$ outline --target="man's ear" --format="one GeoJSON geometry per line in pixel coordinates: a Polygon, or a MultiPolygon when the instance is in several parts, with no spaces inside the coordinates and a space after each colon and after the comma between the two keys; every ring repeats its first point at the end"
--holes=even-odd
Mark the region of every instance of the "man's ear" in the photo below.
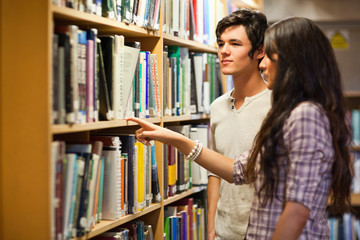
{"type": "Polygon", "coordinates": [[[265,55],[264,47],[262,45],[261,47],[257,49],[255,53],[256,55],[256,59],[262,59],[265,55]]]}

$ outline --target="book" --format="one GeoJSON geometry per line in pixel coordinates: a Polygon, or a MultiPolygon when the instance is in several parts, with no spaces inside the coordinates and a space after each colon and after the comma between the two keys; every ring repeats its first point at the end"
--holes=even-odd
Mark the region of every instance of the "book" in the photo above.
{"type": "Polygon", "coordinates": [[[76,122],[77,113],[79,109],[79,93],[77,81],[78,81],[78,46],[78,26],[74,25],[58,26],[58,24],[55,28],[55,32],[60,34],[64,34],[68,37],[64,39],[65,49],[65,68],[65,102],[66,118],[66,122],[71,124],[76,122]]]}
{"type": "Polygon", "coordinates": [[[101,159],[103,146],[103,142],[99,141],[95,141],[91,143],[92,145],[93,166],[91,176],[90,188],[89,199],[90,197],[88,212],[88,231],[96,224],[97,220],[97,216],[96,216],[98,204],[99,192],[100,185],[101,163],[101,159]]]}
{"type": "Polygon", "coordinates": [[[193,55],[194,67],[194,73],[196,85],[196,89],[197,105],[197,111],[198,113],[202,113],[204,111],[203,102],[203,81],[204,83],[203,74],[203,58],[201,54],[195,54],[193,55]]]}
{"type": "Polygon", "coordinates": [[[103,191],[102,208],[102,219],[114,220],[121,217],[121,206],[120,202],[122,189],[121,188],[121,142],[119,137],[113,136],[91,136],[92,141],[103,141],[103,149],[102,154],[105,158],[104,169],[103,191]]]}
{"type": "Polygon", "coordinates": [[[94,122],[95,117],[94,114],[94,92],[95,70],[95,41],[97,33],[97,29],[92,28],[92,29],[87,30],[86,54],[86,70],[87,68],[86,75],[86,107],[87,111],[86,120],[88,122],[94,122]]]}
{"type": "MultiPolygon", "coordinates": [[[[139,117],[140,113],[139,114],[140,110],[140,54],[139,54],[135,70],[135,75],[133,81],[133,90],[134,106],[133,106],[135,117],[139,117]]],[[[125,42],[125,45],[131,47],[139,49],[139,53],[140,51],[140,46],[141,46],[140,42],[133,41],[135,42],[125,42]]]]}
{"type": "Polygon", "coordinates": [[[78,81],[79,99],[79,109],[76,123],[85,123],[86,121],[87,112],[86,103],[86,76],[87,72],[86,63],[87,59],[86,50],[87,32],[83,30],[78,30],[78,63],[79,61],[78,68],[78,81]]]}
{"type": "Polygon", "coordinates": [[[174,147],[170,145],[167,145],[168,157],[168,196],[174,196],[176,193],[176,189],[177,171],[177,167],[176,163],[177,159],[176,160],[177,154],[177,149],[174,147]]]}
{"type": "Polygon", "coordinates": [[[190,63],[190,96],[191,94],[190,101],[190,112],[191,114],[195,114],[199,112],[198,106],[197,89],[195,76],[194,53],[195,52],[191,52],[189,53],[190,63]]]}
{"type": "MultiPolygon", "coordinates": [[[[195,162],[191,162],[191,166],[192,184],[196,186],[202,185],[206,185],[208,181],[207,172],[207,170],[195,162]]],[[[208,147],[209,136],[209,132],[208,125],[197,125],[190,128],[190,139],[196,140],[197,139],[202,143],[204,147],[208,147]]]]}
{"type": "Polygon", "coordinates": [[[110,19],[115,19],[115,11],[114,4],[112,0],[102,0],[102,16],[110,19]]]}
{"type": "Polygon", "coordinates": [[[152,74],[152,79],[154,94],[155,106],[156,112],[155,116],[158,117],[160,117],[162,112],[161,107],[160,96],[160,92],[159,85],[160,87],[159,80],[158,70],[157,59],[157,55],[155,54],[150,54],[152,74]]]}
{"type": "Polygon", "coordinates": [[[163,195],[164,199],[167,199],[168,197],[169,188],[168,185],[168,155],[169,157],[168,149],[168,145],[164,144],[163,145],[163,179],[163,195]]]}
{"type": "Polygon", "coordinates": [[[155,149],[155,145],[152,145],[151,148],[151,185],[152,201],[153,203],[157,203],[161,201],[161,195],[159,186],[160,186],[158,175],[157,161],[155,149]]]}
{"type": "MultiPolygon", "coordinates": [[[[106,91],[105,86],[107,86],[107,90],[109,101],[109,106],[105,106],[105,109],[100,106],[100,115],[103,120],[110,120],[114,118],[113,103],[113,84],[114,78],[113,67],[115,55],[114,44],[115,44],[115,40],[114,36],[98,36],[101,41],[101,46],[105,76],[106,84],[103,82],[100,89],[104,91],[100,96],[104,96],[106,102],[106,91]]],[[[102,71],[102,64],[100,61],[100,71],[102,71]]],[[[103,81],[104,75],[99,75],[103,78],[100,79],[103,81]]],[[[105,102],[100,100],[100,104],[105,102]]]]}
{"type": "MultiPolygon", "coordinates": [[[[126,109],[126,107],[133,85],[134,81],[139,58],[140,48],[136,47],[126,46],[124,46],[124,66],[123,77],[122,89],[121,108],[124,110],[126,109]]],[[[125,118],[125,110],[124,112],[123,110],[124,116],[123,114],[122,118],[125,118]]]]}
{"type": "Polygon", "coordinates": [[[58,68],[59,72],[58,81],[58,91],[57,95],[58,97],[57,101],[58,113],[58,118],[57,123],[62,124],[66,123],[66,112],[70,109],[66,110],[66,100],[65,96],[68,91],[69,94],[70,88],[70,60],[69,53],[70,49],[69,36],[64,33],[59,33],[58,36],[58,62],[59,64],[58,68]]]}
{"type": "Polygon", "coordinates": [[[54,124],[58,123],[59,107],[59,90],[58,92],[59,86],[59,48],[58,50],[59,44],[58,42],[59,36],[58,34],[53,34],[52,51],[53,52],[52,59],[53,63],[52,64],[53,77],[52,82],[51,97],[52,95],[52,108],[51,119],[51,123],[54,124]]]}
{"type": "Polygon", "coordinates": [[[131,22],[131,17],[130,0],[122,0],[122,5],[121,20],[124,22],[128,24],[131,22]]]}
{"type": "Polygon", "coordinates": [[[65,155],[63,162],[63,193],[64,191],[63,198],[63,236],[66,237],[71,237],[71,231],[75,205],[76,197],[77,176],[78,177],[77,170],[78,172],[77,165],[77,154],[70,153],[65,155]]]}
{"type": "Polygon", "coordinates": [[[355,146],[359,146],[360,144],[360,110],[356,109],[355,109],[351,111],[351,125],[353,132],[353,143],[355,146]]]}
{"type": "Polygon", "coordinates": [[[122,119],[123,117],[123,112],[122,105],[121,101],[123,92],[122,90],[124,78],[124,72],[123,74],[124,64],[124,36],[122,35],[115,35],[114,44],[114,57],[113,76],[114,76],[112,84],[112,99],[114,115],[114,119],[122,119]]]}
{"type": "Polygon", "coordinates": [[[144,240],[154,240],[154,236],[153,232],[152,227],[151,225],[144,225],[144,238],[145,236],[144,240]]]}
{"type": "Polygon", "coordinates": [[[91,150],[92,152],[92,145],[84,143],[85,144],[72,144],[68,143],[66,146],[66,153],[74,153],[78,155],[78,160],[82,162],[78,162],[80,171],[78,182],[82,185],[78,187],[77,191],[78,201],[79,201],[77,206],[75,206],[77,216],[74,218],[77,222],[74,225],[75,231],[73,231],[73,236],[82,236],[86,233],[88,221],[87,214],[88,209],[89,205],[89,195],[90,187],[91,173],[93,162],[92,155],[91,150]]]}
{"type": "Polygon", "coordinates": [[[188,230],[189,234],[187,239],[192,240],[193,240],[193,234],[192,234],[194,230],[193,227],[193,219],[194,211],[193,213],[194,199],[192,198],[184,198],[179,200],[174,203],[172,203],[172,205],[176,205],[178,210],[185,210],[187,211],[188,219],[188,230]]]}
{"type": "Polygon", "coordinates": [[[99,55],[99,119],[102,120],[112,120],[113,118],[113,112],[111,106],[109,95],[109,88],[107,85],[108,83],[106,79],[104,60],[103,55],[101,43],[101,39],[97,37],[97,51],[99,55]]]}
{"type": "Polygon", "coordinates": [[[144,190],[145,186],[144,179],[144,160],[145,162],[144,153],[144,145],[141,143],[137,141],[135,143],[136,148],[137,146],[138,152],[137,156],[138,158],[138,168],[137,175],[138,173],[137,184],[137,208],[138,210],[142,210],[144,207],[144,198],[145,200],[144,194],[144,190]]]}
{"type": "Polygon", "coordinates": [[[126,134],[122,135],[119,135],[120,139],[122,143],[122,151],[123,153],[127,153],[128,157],[128,165],[127,172],[128,170],[128,175],[127,188],[126,186],[127,192],[128,205],[127,203],[128,210],[128,213],[131,214],[135,213],[137,210],[137,201],[135,197],[136,188],[135,184],[136,184],[135,178],[137,178],[137,157],[135,151],[135,142],[136,138],[134,134],[124,135],[126,134]]]}
{"type": "MultiPolygon", "coordinates": [[[[176,65],[176,68],[173,70],[175,71],[173,76],[175,79],[173,87],[175,89],[176,93],[177,94],[172,96],[174,97],[175,96],[175,115],[178,116],[182,114],[180,114],[181,102],[181,93],[180,70],[180,46],[168,46],[169,53],[168,51],[168,53],[170,58],[173,59],[175,58],[176,60],[177,61],[173,60],[176,65]]],[[[174,68],[174,65],[171,66],[174,68]]]]}
{"type": "MultiPolygon", "coordinates": [[[[99,57],[98,46],[97,41],[99,40],[96,35],[95,37],[94,44],[94,68],[94,120],[95,122],[99,121],[99,117],[100,101],[99,97],[101,96],[99,94],[100,90],[100,85],[99,87],[100,81],[100,70],[99,65],[100,61],[99,57]]],[[[96,3],[94,3],[94,6],[96,6],[96,3]]],[[[93,0],[95,1],[97,0],[93,0]]]]}
{"type": "Polygon", "coordinates": [[[64,206],[63,197],[63,159],[65,155],[65,142],[59,141],[53,141],[52,144],[52,159],[51,163],[52,167],[52,183],[53,187],[52,198],[53,203],[52,208],[52,212],[54,217],[52,223],[53,223],[52,230],[52,235],[58,238],[63,238],[64,229],[63,228],[64,215],[63,214],[63,204],[64,206]]]}
{"type": "Polygon", "coordinates": [[[96,213],[97,219],[97,223],[99,223],[101,221],[102,217],[102,205],[103,193],[104,173],[104,169],[105,157],[102,155],[100,159],[100,178],[99,191],[98,204],[96,213]]]}
{"type": "Polygon", "coordinates": [[[123,206],[124,211],[124,215],[127,215],[128,213],[128,185],[129,179],[128,181],[129,175],[129,168],[128,161],[129,161],[128,157],[128,153],[124,153],[124,151],[121,156],[124,162],[124,167],[123,172],[124,172],[122,182],[124,185],[124,198],[123,202],[124,208],[123,206]]]}

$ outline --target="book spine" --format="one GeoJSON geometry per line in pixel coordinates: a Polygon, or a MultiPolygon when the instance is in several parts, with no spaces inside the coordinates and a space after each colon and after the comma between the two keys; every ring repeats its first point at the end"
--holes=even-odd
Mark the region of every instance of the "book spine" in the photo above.
{"type": "Polygon", "coordinates": [[[86,31],[80,30],[78,32],[78,79],[79,103],[79,109],[77,117],[77,123],[85,123],[86,121],[87,112],[86,105],[86,60],[87,62],[86,55],[86,43],[87,35],[86,31]]]}
{"type": "Polygon", "coordinates": [[[150,53],[148,51],[146,52],[145,53],[145,118],[149,118],[149,87],[150,81],[149,83],[150,77],[150,56],[149,58],[150,53]]]}
{"type": "Polygon", "coordinates": [[[93,122],[94,120],[94,74],[95,51],[94,53],[95,47],[95,33],[92,29],[87,31],[87,35],[86,54],[86,65],[87,69],[86,74],[86,101],[87,113],[87,117],[86,121],[89,122],[93,122]]]}

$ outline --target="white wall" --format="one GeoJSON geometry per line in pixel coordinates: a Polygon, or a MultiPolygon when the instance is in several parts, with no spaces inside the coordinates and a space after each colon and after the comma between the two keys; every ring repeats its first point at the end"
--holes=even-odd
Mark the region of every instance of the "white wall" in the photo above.
{"type": "Polygon", "coordinates": [[[311,19],[315,21],[360,21],[360,0],[264,0],[264,11],[268,18],[270,22],[276,21],[290,16],[297,16],[306,17],[311,19]]]}
{"type": "Polygon", "coordinates": [[[264,0],[264,12],[267,16],[270,23],[277,21],[290,16],[298,16],[310,18],[315,21],[324,32],[338,30],[345,30],[348,34],[348,39],[349,47],[346,49],[334,49],[342,76],[345,91],[360,91],[360,0],[264,0]]]}

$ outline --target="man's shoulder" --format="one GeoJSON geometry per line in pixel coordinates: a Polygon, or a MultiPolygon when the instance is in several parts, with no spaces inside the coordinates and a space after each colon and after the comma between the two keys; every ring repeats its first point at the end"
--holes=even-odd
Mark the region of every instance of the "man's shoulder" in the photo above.
{"type": "Polygon", "coordinates": [[[211,107],[215,106],[229,100],[230,96],[230,94],[232,90],[228,92],[227,92],[222,95],[218,97],[211,103],[211,107]]]}

